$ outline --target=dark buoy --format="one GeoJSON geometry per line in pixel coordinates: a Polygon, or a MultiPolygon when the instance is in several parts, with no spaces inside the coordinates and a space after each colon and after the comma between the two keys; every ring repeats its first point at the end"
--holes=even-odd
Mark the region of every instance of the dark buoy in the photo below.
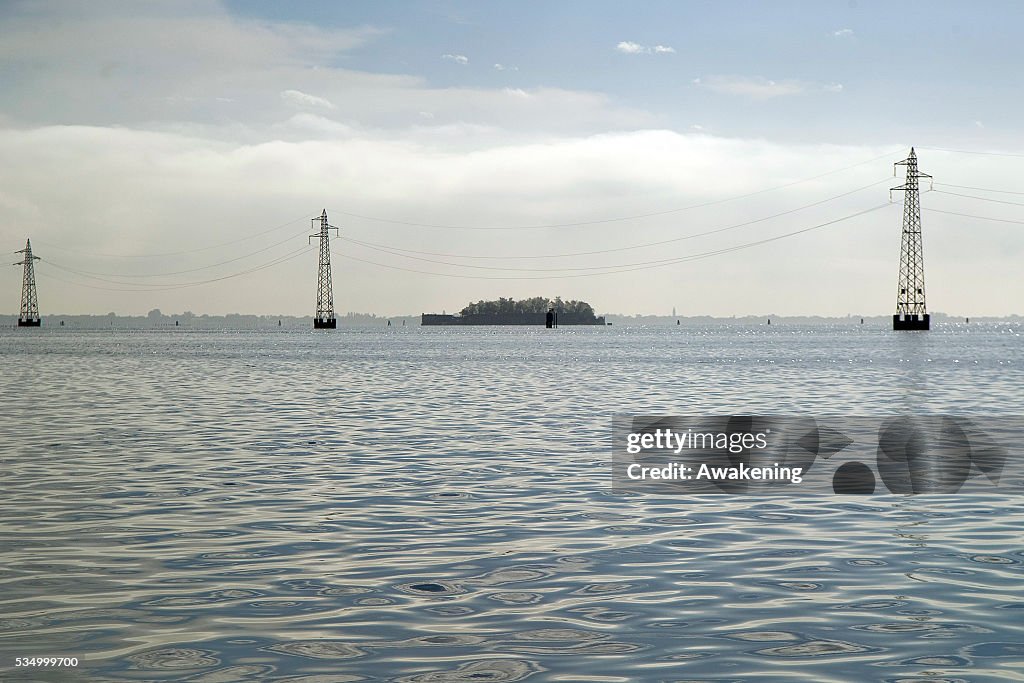
{"type": "Polygon", "coordinates": [[[179,320],[178,322],[176,319],[175,324],[176,327],[179,326],[179,320]]]}
{"type": "Polygon", "coordinates": [[[681,324],[680,322],[681,321],[677,319],[677,326],[681,324]]]}
{"type": "Polygon", "coordinates": [[[388,320],[387,325],[389,327],[391,326],[391,322],[392,321],[388,320]]]}
{"type": "Polygon", "coordinates": [[[965,323],[969,323],[969,317],[966,317],[965,319],[965,323]]]}
{"type": "Polygon", "coordinates": [[[406,326],[406,321],[407,320],[403,319],[402,324],[402,326],[406,326]]]}
{"type": "Polygon", "coordinates": [[[550,308],[546,315],[546,328],[551,329],[557,327],[557,314],[553,308],[550,308]]]}
{"type": "Polygon", "coordinates": [[[860,320],[860,324],[864,324],[864,320],[862,317],[860,320]]]}
{"type": "Polygon", "coordinates": [[[282,323],[280,319],[278,322],[278,326],[281,327],[282,323]]]}
{"type": "Polygon", "coordinates": [[[770,325],[771,325],[771,322],[770,317],[767,321],[767,324],[770,325]]]}
{"type": "Polygon", "coordinates": [[[60,326],[64,326],[65,324],[66,323],[62,320],[61,319],[60,326]]]}

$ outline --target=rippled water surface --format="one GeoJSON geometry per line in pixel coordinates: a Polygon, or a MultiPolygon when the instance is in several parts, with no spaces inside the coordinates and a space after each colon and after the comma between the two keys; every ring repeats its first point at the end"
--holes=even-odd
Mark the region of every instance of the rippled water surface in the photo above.
{"type": "Polygon", "coordinates": [[[867,326],[739,328],[413,328],[286,332],[0,330],[0,560],[0,677],[4,680],[227,681],[803,681],[1024,680],[1024,504],[1010,495],[818,497],[787,501],[723,496],[693,500],[643,494],[611,495],[609,462],[612,414],[707,414],[888,415],[902,412],[1024,415],[1024,358],[1020,326],[970,324],[902,334],[867,326]],[[14,657],[75,656],[80,666],[55,670],[14,668],[14,657]]]}

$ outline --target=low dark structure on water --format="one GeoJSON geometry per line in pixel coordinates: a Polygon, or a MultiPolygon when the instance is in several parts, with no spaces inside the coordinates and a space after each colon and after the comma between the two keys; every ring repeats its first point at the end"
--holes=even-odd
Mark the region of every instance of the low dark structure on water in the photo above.
{"type": "Polygon", "coordinates": [[[917,330],[926,331],[930,329],[930,315],[926,313],[921,316],[914,314],[906,315],[902,317],[898,314],[893,314],[893,330],[917,330]]]}
{"type": "Polygon", "coordinates": [[[455,315],[422,313],[421,324],[425,326],[434,325],[530,325],[551,327],[561,325],[605,325],[605,318],[596,316],[591,305],[582,301],[562,301],[559,297],[552,300],[541,297],[536,297],[531,299],[517,300],[502,298],[496,301],[482,301],[470,304],[455,315]]]}

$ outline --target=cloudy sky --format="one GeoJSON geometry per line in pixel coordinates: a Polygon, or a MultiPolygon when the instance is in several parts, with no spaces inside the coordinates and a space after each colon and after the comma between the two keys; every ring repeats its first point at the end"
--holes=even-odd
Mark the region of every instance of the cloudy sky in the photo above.
{"type": "MultiPolygon", "coordinates": [[[[311,219],[325,209],[341,237],[332,241],[336,309],[392,315],[458,309],[472,299],[545,295],[588,300],[601,312],[691,315],[889,314],[894,308],[903,200],[892,168],[914,145],[935,189],[922,195],[928,308],[960,315],[1024,314],[1024,121],[1020,118],[1023,12],[1018,3],[868,2],[327,2],[100,2],[4,2],[0,10],[0,240],[11,253],[33,240],[43,313],[230,312],[311,315],[315,308],[317,251],[308,241],[311,219]]],[[[0,272],[1,312],[17,312],[21,270],[11,265],[0,272]]]]}

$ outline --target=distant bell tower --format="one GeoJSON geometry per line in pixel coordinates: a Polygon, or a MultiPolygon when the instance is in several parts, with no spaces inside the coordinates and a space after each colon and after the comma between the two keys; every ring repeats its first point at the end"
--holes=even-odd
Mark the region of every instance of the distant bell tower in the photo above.
{"type": "Polygon", "coordinates": [[[24,259],[14,265],[24,265],[20,313],[18,321],[18,327],[41,327],[41,320],[39,312],[36,285],[34,273],[34,261],[41,259],[33,255],[29,238],[27,239],[25,248],[14,253],[24,253],[24,259]]]}
{"type": "Polygon", "coordinates": [[[919,179],[933,177],[918,171],[915,149],[911,148],[909,158],[894,164],[906,166],[906,179],[904,184],[891,189],[905,192],[899,277],[896,312],[893,316],[893,330],[930,330],[930,318],[926,308],[921,220],[920,214],[919,179]]]}

